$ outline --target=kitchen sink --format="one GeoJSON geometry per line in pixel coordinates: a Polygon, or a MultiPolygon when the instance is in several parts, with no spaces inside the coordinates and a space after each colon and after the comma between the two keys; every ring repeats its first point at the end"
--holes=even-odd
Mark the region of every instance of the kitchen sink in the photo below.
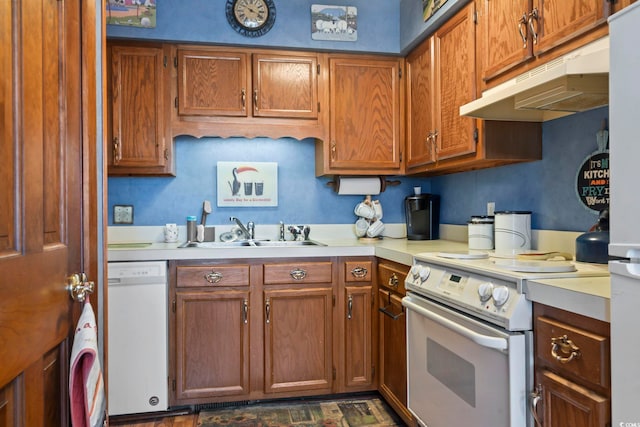
{"type": "Polygon", "coordinates": [[[188,242],[179,246],[179,248],[198,248],[205,249],[220,248],[243,247],[294,247],[317,246],[326,246],[326,244],[311,240],[295,241],[282,241],[260,240],[240,240],[242,241],[222,242],[188,242]]]}

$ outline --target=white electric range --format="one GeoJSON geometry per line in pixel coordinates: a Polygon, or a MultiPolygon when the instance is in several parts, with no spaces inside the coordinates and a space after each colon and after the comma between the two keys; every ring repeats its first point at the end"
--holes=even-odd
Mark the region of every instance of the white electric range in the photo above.
{"type": "Polygon", "coordinates": [[[413,264],[405,283],[408,295],[402,300],[407,313],[408,407],[421,425],[432,427],[443,427],[453,425],[473,425],[483,419],[483,425],[520,427],[533,425],[533,421],[527,404],[529,393],[533,388],[532,304],[526,297],[527,281],[544,278],[565,278],[607,276],[607,266],[569,261],[542,261],[492,257],[486,252],[462,252],[458,253],[423,253],[415,255],[413,264]]]}

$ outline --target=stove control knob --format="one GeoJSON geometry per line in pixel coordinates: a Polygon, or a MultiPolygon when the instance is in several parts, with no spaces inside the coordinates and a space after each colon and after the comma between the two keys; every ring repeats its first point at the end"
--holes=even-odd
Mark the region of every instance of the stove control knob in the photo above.
{"type": "Polygon", "coordinates": [[[478,290],[479,297],[481,302],[485,302],[489,300],[492,296],[494,288],[494,287],[493,283],[489,282],[484,282],[479,285],[478,290]]]}
{"type": "Polygon", "coordinates": [[[410,275],[412,276],[413,280],[417,280],[419,278],[420,272],[420,270],[423,268],[419,265],[413,265],[410,270],[410,275]]]}
{"type": "Polygon", "coordinates": [[[509,294],[509,290],[510,289],[505,286],[499,286],[494,289],[492,295],[496,306],[499,307],[503,305],[508,301],[510,293],[509,294]]]}
{"type": "Polygon", "coordinates": [[[419,270],[420,281],[424,283],[428,278],[430,275],[430,271],[431,273],[430,267],[426,266],[424,266],[419,270]]]}

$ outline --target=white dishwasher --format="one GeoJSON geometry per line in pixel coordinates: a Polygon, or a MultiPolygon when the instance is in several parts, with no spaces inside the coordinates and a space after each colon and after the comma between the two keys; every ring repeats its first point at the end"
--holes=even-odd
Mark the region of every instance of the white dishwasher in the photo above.
{"type": "Polygon", "coordinates": [[[108,262],[108,399],[109,415],[115,415],[162,411],[168,409],[168,376],[167,283],[167,263],[162,261],[152,262],[108,262]]]}

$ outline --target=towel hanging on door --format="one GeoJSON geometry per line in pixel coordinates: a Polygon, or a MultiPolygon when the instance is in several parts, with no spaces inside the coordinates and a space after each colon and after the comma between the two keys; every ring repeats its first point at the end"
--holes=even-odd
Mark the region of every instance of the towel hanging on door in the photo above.
{"type": "Polygon", "coordinates": [[[97,427],[103,425],[106,405],[103,379],[98,350],[97,333],[97,327],[92,306],[87,298],[75,331],[74,341],[71,356],[71,363],[69,383],[71,420],[73,427],[97,427]]]}

